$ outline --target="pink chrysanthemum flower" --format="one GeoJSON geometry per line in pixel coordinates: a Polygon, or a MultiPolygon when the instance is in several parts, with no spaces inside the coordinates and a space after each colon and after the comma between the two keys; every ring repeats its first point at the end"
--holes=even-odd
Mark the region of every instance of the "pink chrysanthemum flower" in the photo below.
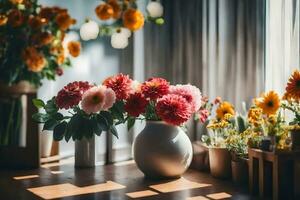
{"type": "Polygon", "coordinates": [[[168,94],[159,99],[158,100],[156,106],[156,111],[158,116],[164,121],[170,124],[175,125],[180,125],[187,121],[191,116],[192,115],[190,105],[186,100],[184,97],[178,95],[172,94],[168,94]]]}
{"type": "Polygon", "coordinates": [[[103,85],[104,85],[109,88],[110,88],[115,92],[117,100],[123,100],[127,99],[132,92],[132,79],[130,79],[128,75],[123,75],[122,73],[118,74],[118,75],[110,77],[105,80],[104,79],[103,85]]]}
{"type": "Polygon", "coordinates": [[[176,94],[185,98],[187,102],[191,105],[191,112],[194,113],[200,109],[201,105],[201,99],[202,99],[200,90],[198,88],[194,86],[189,84],[183,85],[177,84],[179,85],[174,86],[170,86],[170,94],[176,94]]]}
{"type": "Polygon", "coordinates": [[[81,104],[83,111],[85,111],[87,114],[96,113],[102,110],[105,103],[105,95],[106,87],[102,86],[96,86],[86,91],[83,96],[81,104]]]}
{"type": "Polygon", "coordinates": [[[157,78],[153,77],[155,78],[151,78],[144,82],[141,86],[141,90],[144,96],[152,100],[156,100],[156,99],[160,98],[165,95],[168,94],[169,90],[169,82],[162,78],[157,78]]]}

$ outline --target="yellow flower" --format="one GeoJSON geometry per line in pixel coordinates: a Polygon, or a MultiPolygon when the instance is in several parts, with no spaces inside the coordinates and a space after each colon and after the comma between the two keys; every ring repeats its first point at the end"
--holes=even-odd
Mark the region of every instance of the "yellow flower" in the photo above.
{"type": "Polygon", "coordinates": [[[34,72],[40,72],[43,70],[47,63],[45,58],[44,55],[37,51],[37,49],[33,47],[26,47],[22,53],[22,56],[26,64],[29,71],[34,72]]]}
{"type": "Polygon", "coordinates": [[[126,10],[123,15],[123,23],[124,27],[125,27],[132,31],[135,31],[143,27],[144,23],[144,17],[142,13],[138,10],[130,8],[131,9],[126,10]]]}
{"type": "Polygon", "coordinates": [[[267,115],[271,115],[275,114],[280,107],[280,98],[278,94],[274,91],[270,91],[270,92],[264,94],[259,98],[255,99],[255,105],[262,109],[263,113],[267,115]]]}
{"type": "Polygon", "coordinates": [[[226,113],[224,116],[224,120],[228,121],[233,118],[233,115],[230,113],[226,113]]]}
{"type": "Polygon", "coordinates": [[[67,47],[70,54],[74,57],[80,56],[79,55],[81,50],[81,46],[80,42],[76,41],[72,41],[68,43],[67,47]]]}
{"type": "Polygon", "coordinates": [[[235,111],[233,105],[226,101],[225,101],[223,102],[222,102],[219,106],[216,111],[216,117],[219,119],[223,119],[225,115],[226,114],[228,114],[226,113],[233,115],[231,116],[235,115],[235,111]]]}
{"type": "Polygon", "coordinates": [[[262,109],[260,108],[250,108],[248,112],[248,119],[249,123],[253,124],[255,126],[259,126],[257,125],[261,124],[262,120],[262,109]]]}

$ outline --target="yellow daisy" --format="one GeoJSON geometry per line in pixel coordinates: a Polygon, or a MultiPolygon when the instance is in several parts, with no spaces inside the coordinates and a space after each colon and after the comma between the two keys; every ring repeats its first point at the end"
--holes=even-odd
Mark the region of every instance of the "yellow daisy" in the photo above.
{"type": "Polygon", "coordinates": [[[255,99],[255,103],[257,107],[261,108],[263,112],[263,114],[270,115],[272,115],[276,113],[280,106],[280,98],[278,94],[274,91],[270,91],[270,92],[264,94],[259,98],[255,99]]]}

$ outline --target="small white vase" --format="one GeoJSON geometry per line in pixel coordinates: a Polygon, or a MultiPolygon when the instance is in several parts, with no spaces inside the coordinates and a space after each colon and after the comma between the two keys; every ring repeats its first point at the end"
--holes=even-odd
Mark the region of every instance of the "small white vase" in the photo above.
{"type": "Polygon", "coordinates": [[[53,142],[53,131],[49,131],[46,130],[42,131],[40,139],[41,141],[41,157],[45,158],[50,156],[51,155],[51,151],[53,142]]]}
{"type": "Polygon", "coordinates": [[[163,122],[155,121],[147,121],[145,127],[142,131],[136,138],[133,145],[133,153],[134,159],[138,167],[145,175],[148,178],[160,179],[161,178],[173,178],[180,177],[186,170],[189,166],[191,162],[193,154],[192,145],[189,138],[186,134],[180,127],[176,126],[169,125],[163,122]]]}

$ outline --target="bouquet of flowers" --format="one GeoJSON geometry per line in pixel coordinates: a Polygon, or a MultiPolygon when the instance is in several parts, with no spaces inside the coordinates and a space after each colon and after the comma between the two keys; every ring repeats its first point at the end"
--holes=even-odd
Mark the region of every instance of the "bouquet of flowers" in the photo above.
{"type": "Polygon", "coordinates": [[[80,49],[80,43],[75,40],[63,46],[64,36],[68,31],[70,26],[77,22],[69,15],[67,10],[57,7],[44,7],[38,4],[36,0],[7,0],[5,1],[0,1],[0,81],[10,85],[24,80],[29,82],[36,86],[40,85],[43,78],[54,80],[56,75],[62,75],[64,67],[69,65],[69,61],[66,55],[66,47],[70,54],[75,57],[79,55],[80,49]]]}
{"type": "Polygon", "coordinates": [[[118,136],[115,126],[119,124],[127,122],[128,128],[131,129],[137,119],[146,120],[162,121],[175,126],[179,126],[185,123],[192,115],[198,111],[201,105],[201,94],[198,88],[189,84],[185,85],[170,85],[164,78],[151,78],[143,83],[139,83],[130,79],[128,75],[119,74],[108,78],[99,86],[94,85],[87,82],[74,82],[67,85],[52,99],[45,103],[41,100],[37,99],[32,102],[39,108],[43,108],[46,113],[36,113],[33,117],[38,123],[44,123],[44,129],[54,131],[54,140],[60,140],[65,138],[67,142],[71,138],[74,140],[79,140],[83,137],[91,138],[94,134],[99,135],[104,131],[109,131],[116,136],[118,136]],[[62,115],[61,109],[67,110],[69,115],[62,115]]]}
{"type": "Polygon", "coordinates": [[[150,1],[146,8],[148,14],[143,14],[139,8],[136,0],[103,0],[95,9],[95,13],[98,18],[103,22],[99,27],[97,23],[93,21],[89,20],[82,25],[80,32],[83,40],[88,40],[97,38],[99,34],[102,35],[107,35],[111,36],[111,43],[114,48],[121,49],[125,48],[128,44],[128,40],[131,36],[131,32],[134,32],[140,29],[144,26],[145,21],[153,22],[158,25],[162,25],[164,23],[164,19],[162,18],[163,12],[163,7],[159,1],[150,1]]]}

